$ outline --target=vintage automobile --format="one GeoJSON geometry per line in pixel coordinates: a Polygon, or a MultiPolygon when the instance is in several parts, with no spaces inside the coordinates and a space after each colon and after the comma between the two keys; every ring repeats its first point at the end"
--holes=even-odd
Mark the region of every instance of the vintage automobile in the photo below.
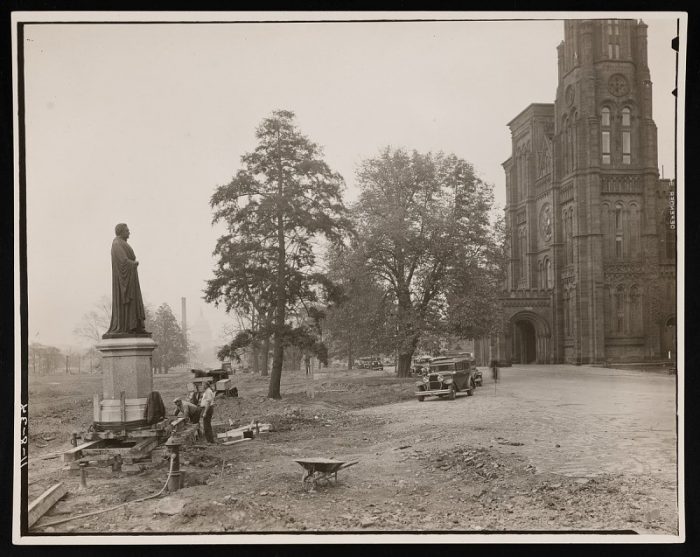
{"type": "Polygon", "coordinates": [[[421,375],[423,372],[428,370],[430,362],[432,360],[432,356],[423,355],[419,356],[414,356],[411,367],[411,373],[415,375],[421,375]]]}
{"type": "Polygon", "coordinates": [[[467,355],[448,356],[433,358],[429,365],[429,370],[422,375],[421,379],[417,381],[415,394],[419,402],[423,401],[426,396],[448,397],[451,401],[455,399],[458,392],[466,392],[469,397],[473,394],[481,375],[475,364],[474,358],[467,355]]]}
{"type": "Polygon", "coordinates": [[[473,353],[469,352],[448,352],[443,356],[448,357],[463,357],[468,359],[471,361],[471,365],[475,373],[475,382],[477,386],[483,386],[483,378],[482,371],[477,368],[476,364],[476,360],[473,353]]]}
{"type": "Polygon", "coordinates": [[[383,364],[379,358],[371,357],[361,357],[356,363],[356,367],[361,369],[378,370],[383,370],[383,364]]]}

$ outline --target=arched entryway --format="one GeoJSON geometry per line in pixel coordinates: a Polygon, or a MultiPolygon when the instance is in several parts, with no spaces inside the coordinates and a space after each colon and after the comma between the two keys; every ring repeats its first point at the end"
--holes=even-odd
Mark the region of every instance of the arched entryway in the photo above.
{"type": "Polygon", "coordinates": [[[531,322],[526,320],[520,320],[515,323],[515,356],[518,363],[528,364],[535,363],[537,358],[536,341],[536,336],[535,329],[531,322]]]}
{"type": "Polygon", "coordinates": [[[671,358],[675,357],[676,351],[676,318],[674,314],[665,320],[661,328],[661,354],[663,358],[669,358],[669,353],[671,358]]]}
{"type": "Polygon", "coordinates": [[[533,312],[523,311],[513,316],[510,321],[510,350],[511,362],[524,364],[541,363],[551,363],[552,359],[551,348],[551,335],[549,326],[545,319],[533,312]]]}

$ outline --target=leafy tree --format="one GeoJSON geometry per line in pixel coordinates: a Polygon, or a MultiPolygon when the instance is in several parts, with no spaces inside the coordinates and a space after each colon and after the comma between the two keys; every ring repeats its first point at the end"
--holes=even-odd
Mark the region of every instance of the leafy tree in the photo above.
{"type": "Polygon", "coordinates": [[[57,347],[44,345],[39,343],[34,342],[29,345],[28,358],[29,372],[35,375],[48,375],[52,374],[57,370],[62,369],[65,361],[63,353],[57,347]]]}
{"type": "Polygon", "coordinates": [[[506,264],[505,232],[503,218],[499,217],[481,243],[459,246],[463,253],[458,256],[464,263],[451,269],[446,297],[448,307],[447,314],[447,328],[450,333],[469,338],[475,338],[503,332],[503,313],[499,297],[505,280],[506,264]]]}
{"type": "Polygon", "coordinates": [[[186,363],[187,359],[187,348],[185,336],[182,331],[171,309],[167,303],[163,303],[156,311],[151,326],[154,340],[158,345],[153,354],[154,367],[166,373],[173,366],[186,363]]]}
{"type": "Polygon", "coordinates": [[[347,358],[348,368],[352,369],[356,357],[375,355],[392,351],[395,341],[391,322],[393,305],[388,292],[369,273],[361,253],[358,249],[347,248],[332,250],[329,256],[329,276],[341,289],[339,300],[329,308],[325,322],[329,335],[329,340],[334,356],[347,358]]]}
{"type": "Polygon", "coordinates": [[[323,161],[321,148],[306,137],[295,127],[293,112],[279,110],[263,120],[256,132],[258,144],[254,151],[241,156],[242,167],[228,184],[218,187],[211,200],[215,223],[221,221],[227,225],[227,233],[218,240],[214,253],[218,259],[212,280],[208,281],[205,296],[206,301],[225,304],[227,310],[255,311],[262,317],[260,330],[251,332],[259,336],[273,335],[273,360],[268,393],[269,398],[280,398],[280,383],[285,342],[295,339],[287,320],[291,311],[319,299],[319,286],[324,283],[323,276],[316,272],[315,242],[322,236],[333,243],[341,238],[349,223],[341,195],[344,180],[323,161]]]}
{"type": "Polygon", "coordinates": [[[370,272],[381,281],[392,294],[396,303],[397,350],[399,355],[398,376],[409,375],[411,358],[423,332],[445,326],[447,315],[447,296],[452,284],[459,279],[459,273],[489,241],[489,213],[492,203],[492,189],[478,178],[470,164],[454,155],[409,153],[405,150],[385,148],[377,157],[364,161],[358,172],[361,194],[355,209],[358,231],[370,272]]]}

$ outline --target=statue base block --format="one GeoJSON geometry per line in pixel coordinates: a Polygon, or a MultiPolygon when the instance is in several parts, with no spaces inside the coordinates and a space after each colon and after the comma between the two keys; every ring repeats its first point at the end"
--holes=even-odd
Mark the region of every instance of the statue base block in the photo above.
{"type": "Polygon", "coordinates": [[[102,367],[103,399],[120,401],[123,392],[126,399],[145,399],[153,391],[152,352],[157,346],[150,336],[126,337],[104,339],[95,346],[103,354],[102,367]]]}

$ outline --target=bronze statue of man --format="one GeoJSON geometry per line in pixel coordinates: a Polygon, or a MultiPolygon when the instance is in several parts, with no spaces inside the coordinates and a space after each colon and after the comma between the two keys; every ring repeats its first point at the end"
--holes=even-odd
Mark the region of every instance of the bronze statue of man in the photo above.
{"type": "Polygon", "coordinates": [[[145,329],[145,310],[139,283],[137,268],[139,264],[131,247],[127,242],[130,232],[126,224],[122,223],[116,225],[115,230],[116,236],[113,241],[111,250],[112,272],[112,315],[109,329],[102,337],[107,338],[117,336],[143,335],[149,334],[145,329]]]}

